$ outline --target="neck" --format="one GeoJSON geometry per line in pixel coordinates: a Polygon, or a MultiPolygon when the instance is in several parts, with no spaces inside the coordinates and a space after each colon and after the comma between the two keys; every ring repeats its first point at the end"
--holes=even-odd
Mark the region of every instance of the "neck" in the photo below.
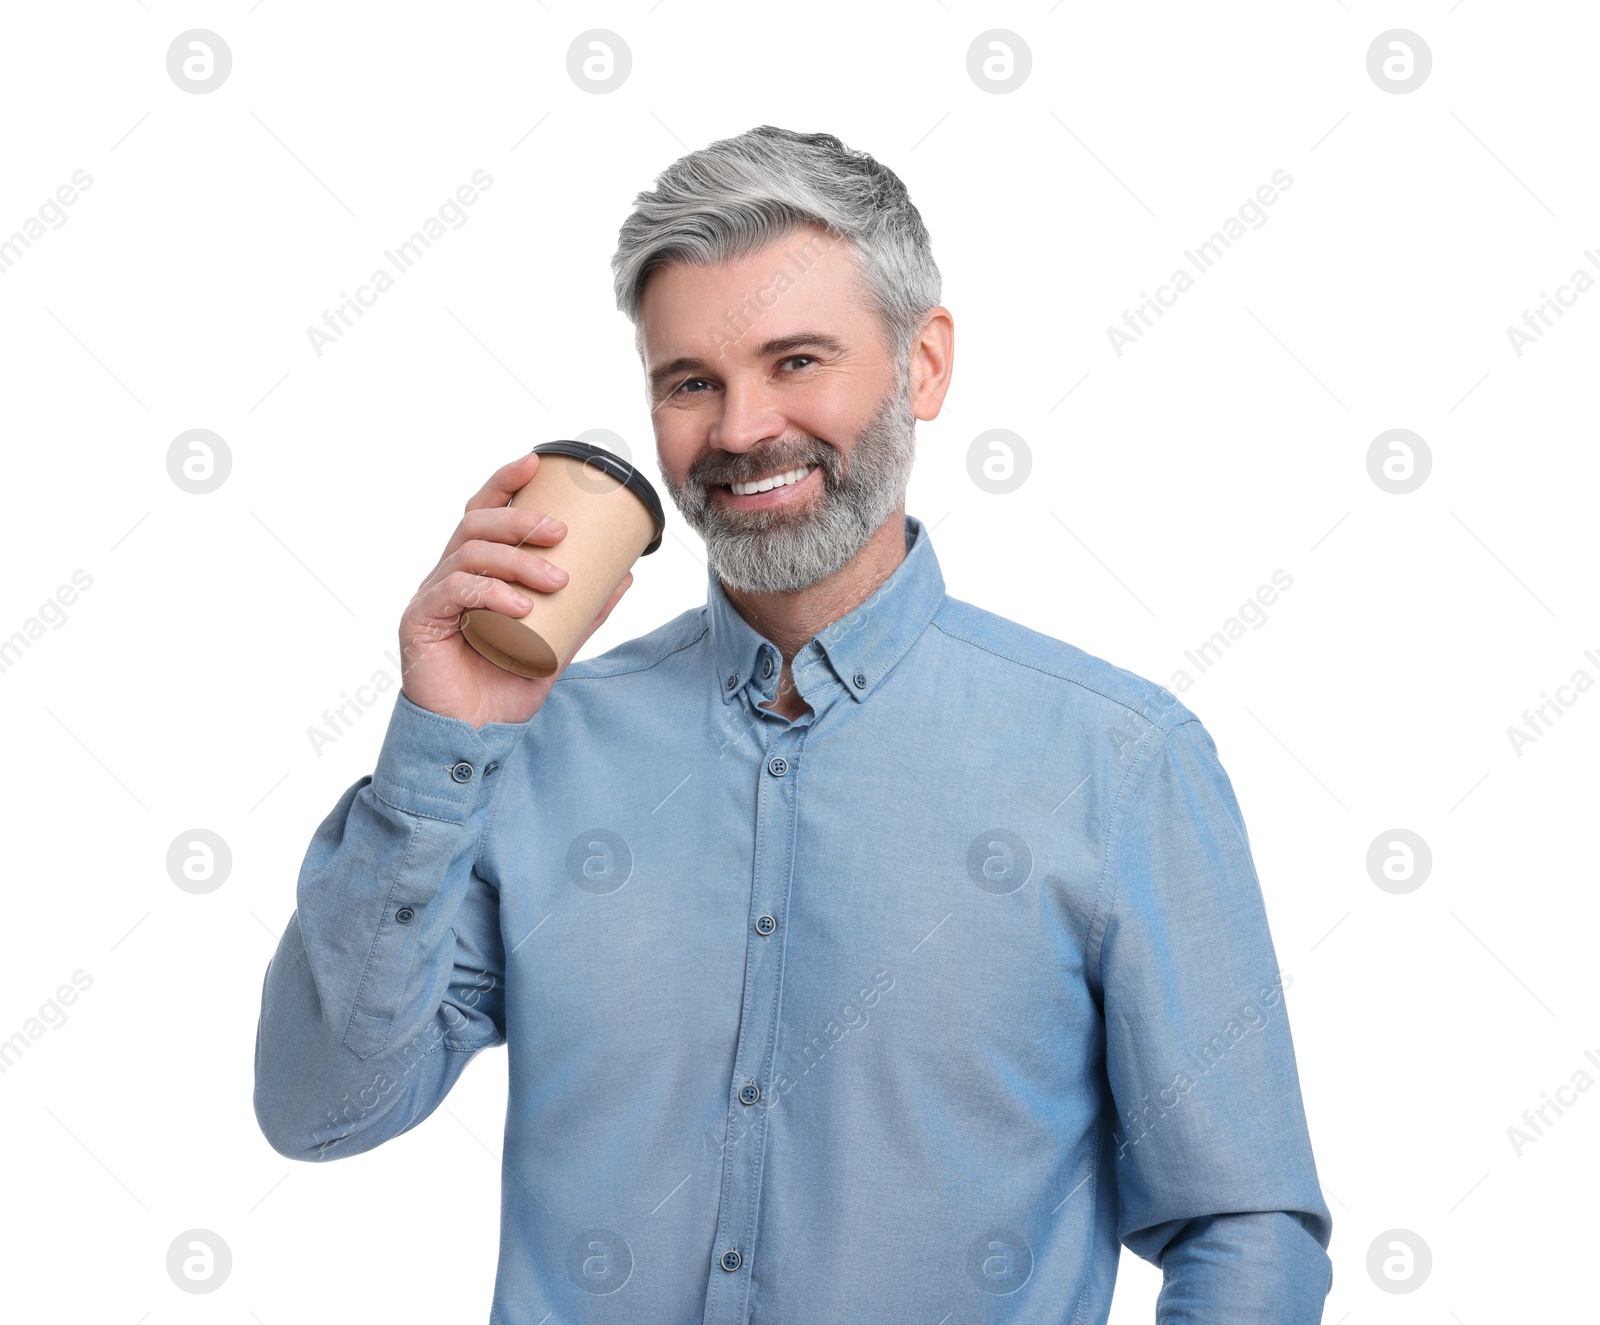
{"type": "Polygon", "coordinates": [[[904,504],[889,516],[849,562],[831,575],[794,592],[750,593],[734,589],[723,583],[724,591],[743,619],[780,649],[786,670],[794,655],[819,632],[863,603],[904,562],[906,553],[904,504]]]}

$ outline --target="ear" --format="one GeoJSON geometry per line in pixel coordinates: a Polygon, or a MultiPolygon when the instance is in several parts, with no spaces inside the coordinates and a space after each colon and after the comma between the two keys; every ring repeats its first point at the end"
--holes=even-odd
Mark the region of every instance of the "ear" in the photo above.
{"type": "Polygon", "coordinates": [[[927,314],[917,337],[912,343],[909,362],[909,387],[914,418],[925,421],[937,418],[949,387],[953,368],[953,318],[947,307],[937,306],[927,314]]]}

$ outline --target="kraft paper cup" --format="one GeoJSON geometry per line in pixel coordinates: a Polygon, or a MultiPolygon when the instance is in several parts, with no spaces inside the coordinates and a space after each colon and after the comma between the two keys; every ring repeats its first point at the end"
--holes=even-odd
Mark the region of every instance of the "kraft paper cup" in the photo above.
{"type": "Polygon", "coordinates": [[[543,511],[566,523],[567,533],[553,546],[524,544],[569,574],[568,582],[552,593],[526,585],[535,605],[519,619],[486,608],[465,612],[459,629],[474,650],[504,669],[531,679],[549,678],[567,664],[585,632],[638,558],[659,548],[665,524],[662,505],[652,485],[632,465],[602,448],[572,440],[557,440],[533,448],[542,457],[534,478],[514,495],[509,505],[543,511]]]}

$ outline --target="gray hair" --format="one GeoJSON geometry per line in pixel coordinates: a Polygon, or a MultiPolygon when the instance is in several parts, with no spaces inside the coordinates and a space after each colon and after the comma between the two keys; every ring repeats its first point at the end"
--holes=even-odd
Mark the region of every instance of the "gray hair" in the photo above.
{"type": "Polygon", "coordinates": [[[653,270],[676,260],[708,266],[736,260],[784,238],[804,224],[816,225],[852,246],[869,303],[878,315],[897,373],[905,373],[910,348],[928,311],[940,303],[941,281],[924,224],[899,176],[864,151],[847,149],[838,137],[825,133],[803,134],[764,124],[684,156],[656,177],[656,189],[636,195],[635,209],[621,227],[612,266],[617,306],[635,325],[635,346],[643,360],[644,348],[640,311],[645,280],[653,270]]]}

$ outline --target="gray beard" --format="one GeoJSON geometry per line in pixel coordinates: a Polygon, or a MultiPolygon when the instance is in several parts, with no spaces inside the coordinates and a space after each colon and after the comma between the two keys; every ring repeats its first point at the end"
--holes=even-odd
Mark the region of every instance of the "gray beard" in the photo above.
{"type": "Polygon", "coordinates": [[[692,466],[684,484],[675,486],[662,467],[662,476],[684,520],[703,537],[711,565],[727,587],[750,593],[795,592],[841,570],[904,501],[914,457],[914,417],[910,409],[909,374],[902,374],[854,441],[845,470],[840,451],[811,436],[795,444],[776,443],[742,455],[715,451],[692,466]],[[812,465],[820,466],[824,489],[815,509],[732,512],[714,505],[708,485],[812,465]]]}

